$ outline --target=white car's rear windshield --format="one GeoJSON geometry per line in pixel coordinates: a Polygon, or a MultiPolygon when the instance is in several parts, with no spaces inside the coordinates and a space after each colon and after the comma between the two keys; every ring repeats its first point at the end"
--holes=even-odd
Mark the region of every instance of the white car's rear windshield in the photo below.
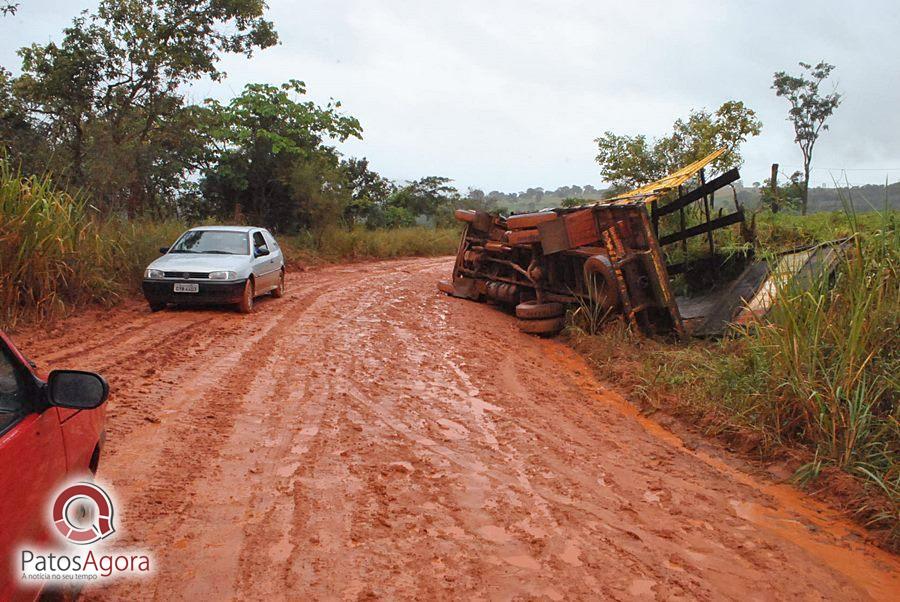
{"type": "Polygon", "coordinates": [[[183,234],[170,249],[169,253],[195,253],[249,255],[249,245],[248,234],[244,232],[205,230],[192,230],[183,234]]]}

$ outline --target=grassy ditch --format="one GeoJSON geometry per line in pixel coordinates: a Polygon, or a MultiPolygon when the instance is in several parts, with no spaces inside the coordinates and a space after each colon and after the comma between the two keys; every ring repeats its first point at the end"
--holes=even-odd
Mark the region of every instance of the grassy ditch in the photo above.
{"type": "MultiPolygon", "coordinates": [[[[7,162],[0,160],[0,328],[11,328],[23,320],[50,319],[87,304],[115,305],[123,296],[137,293],[144,267],[157,256],[159,247],[171,244],[189,225],[178,220],[101,218],[84,195],[72,194],[56,187],[49,177],[24,177],[12,170],[7,162]]],[[[459,234],[457,230],[414,227],[390,230],[328,229],[318,232],[279,237],[289,264],[323,263],[358,259],[455,254],[459,234]]]]}
{"type": "Polygon", "coordinates": [[[804,290],[789,288],[779,291],[779,301],[766,318],[721,341],[677,344],[634,336],[622,323],[612,323],[591,337],[583,309],[569,328],[574,346],[585,353],[604,378],[621,386],[650,410],[656,408],[685,417],[709,434],[723,437],[743,450],[769,460],[792,448],[805,459],[793,478],[800,483],[842,489],[842,501],[865,524],[883,533],[890,548],[900,548],[900,340],[900,237],[896,212],[857,216],[852,213],[817,215],[811,218],[780,218],[757,226],[770,248],[854,234],[853,248],[841,262],[833,279],[823,276],[804,290]]]}
{"type": "Polygon", "coordinates": [[[372,259],[382,259],[402,257],[418,257],[449,255],[455,255],[461,232],[455,228],[440,228],[410,227],[390,229],[369,229],[358,227],[351,230],[331,228],[319,233],[307,232],[280,238],[288,256],[288,261],[302,263],[333,262],[372,259]]]}

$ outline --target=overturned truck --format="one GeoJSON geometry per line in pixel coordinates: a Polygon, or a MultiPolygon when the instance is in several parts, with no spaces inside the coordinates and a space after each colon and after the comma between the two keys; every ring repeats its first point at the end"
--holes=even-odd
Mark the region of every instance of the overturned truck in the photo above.
{"type": "Polygon", "coordinates": [[[481,211],[457,209],[456,218],[465,223],[450,281],[441,281],[438,288],[449,295],[478,301],[487,300],[514,308],[521,331],[549,336],[563,329],[566,308],[581,306],[600,318],[622,317],[646,334],[685,336],[717,336],[731,326],[767,312],[781,283],[835,263],[837,246],[827,245],[797,249],[776,258],[759,259],[754,256],[751,231],[733,188],[724,206],[716,208],[716,192],[730,185],[740,177],[735,168],[707,181],[704,169],[725,151],[720,150],[662,179],[611,199],[584,206],[552,209],[506,217],[481,211]],[[734,245],[725,252],[717,248],[714,232],[727,228],[739,228],[729,238],[745,244],[734,245]],[[692,190],[684,190],[690,180],[699,183],[692,190]]]}

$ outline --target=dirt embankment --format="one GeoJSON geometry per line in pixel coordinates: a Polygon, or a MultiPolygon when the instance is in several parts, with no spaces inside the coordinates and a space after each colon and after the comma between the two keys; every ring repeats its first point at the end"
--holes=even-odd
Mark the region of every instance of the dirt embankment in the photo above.
{"type": "Polygon", "coordinates": [[[20,333],[18,343],[44,368],[68,366],[101,370],[112,382],[107,448],[98,478],[112,487],[120,502],[117,545],[152,548],[159,569],[152,579],[86,591],[87,598],[354,598],[517,597],[642,599],[795,599],[886,599],[900,591],[900,561],[866,543],[858,530],[829,510],[785,486],[761,482],[727,465],[713,454],[692,450],[595,381],[588,366],[565,345],[519,334],[512,318],[487,307],[439,295],[433,283],[451,270],[449,259],[417,259],[326,268],[289,277],[288,297],[259,303],[256,314],[244,316],[224,310],[171,310],[152,315],[138,302],[112,311],[87,313],[69,320],[50,333],[20,333]]]}

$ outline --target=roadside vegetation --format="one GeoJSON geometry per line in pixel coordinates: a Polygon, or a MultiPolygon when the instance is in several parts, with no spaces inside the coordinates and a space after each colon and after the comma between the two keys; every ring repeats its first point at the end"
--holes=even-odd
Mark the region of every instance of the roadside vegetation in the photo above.
{"type": "Polygon", "coordinates": [[[85,196],[57,189],[49,176],[22,176],[5,161],[0,160],[0,327],[12,326],[23,317],[47,318],[58,314],[68,308],[92,302],[114,303],[129,289],[128,284],[140,282],[140,276],[149,259],[158,253],[159,241],[173,240],[180,232],[182,225],[174,220],[129,220],[114,218],[99,220],[92,216],[93,209],[85,196]]]}
{"type": "Polygon", "coordinates": [[[832,279],[822,273],[808,290],[780,289],[777,303],[767,317],[718,342],[694,341],[684,344],[642,338],[617,321],[592,336],[583,311],[576,316],[569,330],[574,346],[587,355],[601,374],[652,412],[659,410],[686,418],[706,433],[724,438],[736,448],[765,460],[795,456],[795,482],[840,493],[839,500],[865,524],[883,532],[890,548],[900,547],[900,365],[900,213],[889,211],[857,214],[850,211],[806,217],[767,214],[757,221],[762,253],[773,253],[798,244],[821,242],[852,235],[852,244],[832,279]]]}
{"type": "Polygon", "coordinates": [[[406,257],[421,257],[450,255],[454,254],[459,243],[460,231],[457,227],[428,228],[420,226],[411,226],[391,229],[369,229],[358,227],[351,229],[331,228],[318,235],[308,231],[284,239],[283,245],[287,250],[289,264],[300,263],[308,264],[313,263],[406,257]]]}
{"type": "MultiPolygon", "coordinates": [[[[160,247],[170,245],[190,224],[177,218],[159,219],[100,215],[87,196],[57,188],[49,176],[24,176],[0,158],[0,328],[11,328],[24,319],[47,319],[62,315],[73,308],[92,303],[113,305],[127,295],[138,293],[144,267],[158,255],[160,247]]],[[[305,231],[281,238],[288,264],[292,266],[361,259],[453,254],[458,240],[458,230],[454,228],[407,227],[390,230],[359,227],[350,229],[334,227],[315,232],[305,231]]]]}

